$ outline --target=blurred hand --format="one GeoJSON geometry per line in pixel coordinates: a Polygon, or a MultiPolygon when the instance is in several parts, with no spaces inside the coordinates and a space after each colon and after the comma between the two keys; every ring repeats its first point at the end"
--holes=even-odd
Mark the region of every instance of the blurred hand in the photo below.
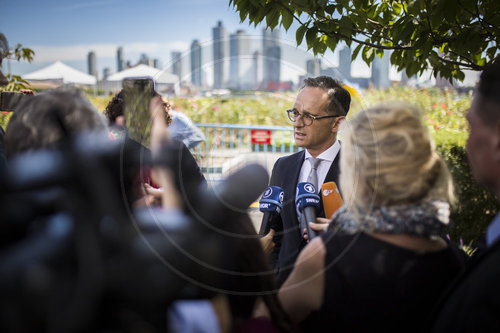
{"type": "Polygon", "coordinates": [[[270,229],[269,233],[261,238],[260,240],[265,254],[266,256],[271,254],[275,246],[275,242],[274,244],[273,239],[275,232],[275,230],[274,229],[270,229]]]}
{"type": "MultiPolygon", "coordinates": [[[[309,226],[312,230],[317,232],[319,234],[327,230],[328,227],[331,221],[330,219],[317,217],[319,218],[316,218],[316,223],[309,222],[309,226]]],[[[305,240],[309,241],[307,230],[307,228],[304,228],[303,232],[305,240]]]]}
{"type": "MultiPolygon", "coordinates": [[[[168,169],[160,167],[156,167],[152,169],[151,175],[154,182],[163,188],[160,192],[156,191],[152,187],[146,188],[148,195],[158,196],[158,194],[161,198],[162,207],[168,209],[182,209],[182,203],[181,196],[176,188],[172,171],[168,169]]],[[[150,103],[150,110],[152,123],[151,134],[151,150],[153,158],[160,154],[162,145],[165,139],[169,139],[169,134],[165,120],[165,110],[160,96],[155,96],[150,103]]]]}
{"type": "Polygon", "coordinates": [[[163,189],[158,189],[146,183],[144,185],[145,194],[151,197],[152,198],[150,202],[155,205],[161,205],[162,201],[163,189]]]}

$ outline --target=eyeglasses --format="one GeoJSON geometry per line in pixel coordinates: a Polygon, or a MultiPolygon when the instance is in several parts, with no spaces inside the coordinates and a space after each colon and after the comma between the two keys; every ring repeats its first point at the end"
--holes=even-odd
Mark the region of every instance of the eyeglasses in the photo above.
{"type": "Polygon", "coordinates": [[[327,118],[331,118],[340,117],[339,115],[334,115],[318,116],[307,113],[300,113],[294,109],[290,109],[286,111],[291,122],[296,122],[299,116],[300,116],[305,126],[311,126],[315,119],[316,120],[327,118]]]}

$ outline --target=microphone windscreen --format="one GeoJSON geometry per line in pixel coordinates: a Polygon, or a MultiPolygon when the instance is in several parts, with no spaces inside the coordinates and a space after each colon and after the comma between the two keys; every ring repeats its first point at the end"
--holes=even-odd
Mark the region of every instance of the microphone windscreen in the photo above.
{"type": "Polygon", "coordinates": [[[268,183],[269,178],[267,170],[259,164],[255,164],[246,165],[227,177],[223,182],[214,188],[214,194],[218,202],[224,206],[227,209],[240,212],[246,212],[251,203],[253,203],[265,189],[268,183]]]}
{"type": "Polygon", "coordinates": [[[325,217],[329,218],[343,205],[343,201],[341,197],[337,186],[335,182],[326,182],[321,187],[321,194],[323,202],[325,217]]]}
{"type": "Polygon", "coordinates": [[[302,182],[297,185],[297,196],[295,202],[300,212],[306,207],[310,207],[311,206],[316,207],[320,207],[320,196],[316,193],[316,189],[312,183],[306,182],[302,182]]]}
{"type": "Polygon", "coordinates": [[[268,186],[264,192],[259,202],[259,210],[262,212],[280,213],[282,206],[284,194],[283,189],[278,186],[268,186]]]}

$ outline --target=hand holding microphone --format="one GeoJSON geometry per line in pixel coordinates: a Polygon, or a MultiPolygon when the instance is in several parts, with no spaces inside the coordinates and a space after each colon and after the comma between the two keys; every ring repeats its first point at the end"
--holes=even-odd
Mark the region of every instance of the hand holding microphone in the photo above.
{"type": "Polygon", "coordinates": [[[308,236],[309,240],[311,240],[318,235],[316,232],[309,227],[309,222],[316,222],[316,210],[320,205],[320,198],[316,191],[314,185],[308,182],[302,182],[297,185],[297,196],[295,202],[299,210],[302,214],[303,223],[307,229],[308,236]]]}
{"type": "Polygon", "coordinates": [[[265,190],[259,203],[259,210],[264,213],[260,229],[259,234],[262,237],[268,234],[270,230],[270,221],[273,216],[280,213],[282,207],[284,192],[280,187],[276,186],[269,186],[265,190]]]}

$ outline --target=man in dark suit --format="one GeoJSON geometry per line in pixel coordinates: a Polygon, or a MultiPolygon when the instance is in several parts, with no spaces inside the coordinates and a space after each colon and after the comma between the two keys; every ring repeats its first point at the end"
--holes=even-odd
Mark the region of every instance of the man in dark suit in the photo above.
{"type": "MultiPolygon", "coordinates": [[[[310,180],[311,169],[316,169],[317,188],[321,188],[321,184],[331,181],[338,182],[340,144],[337,139],[337,134],[340,124],[345,118],[350,106],[351,97],[348,91],[342,87],[341,83],[327,76],[322,76],[314,78],[306,78],[292,109],[286,111],[294,127],[294,138],[296,145],[306,149],[292,155],[281,158],[274,165],[271,178],[270,185],[280,186],[284,192],[283,208],[280,214],[273,218],[271,224],[274,234],[273,240],[275,245],[270,258],[277,274],[279,284],[282,284],[291,271],[295,261],[301,249],[305,246],[304,233],[305,223],[314,221],[305,221],[301,224],[301,217],[295,206],[296,188],[298,183],[310,180]]],[[[317,216],[324,216],[322,205],[317,212],[317,216]]]]}
{"type": "MultiPolygon", "coordinates": [[[[486,248],[477,257],[472,259],[465,271],[455,282],[448,291],[438,309],[434,322],[432,332],[500,332],[500,214],[498,214],[488,228],[486,234],[486,248]]],[[[466,147],[469,160],[474,176],[478,182],[488,187],[500,198],[500,62],[498,60],[483,71],[470,108],[467,115],[470,131],[466,147]]]]}

